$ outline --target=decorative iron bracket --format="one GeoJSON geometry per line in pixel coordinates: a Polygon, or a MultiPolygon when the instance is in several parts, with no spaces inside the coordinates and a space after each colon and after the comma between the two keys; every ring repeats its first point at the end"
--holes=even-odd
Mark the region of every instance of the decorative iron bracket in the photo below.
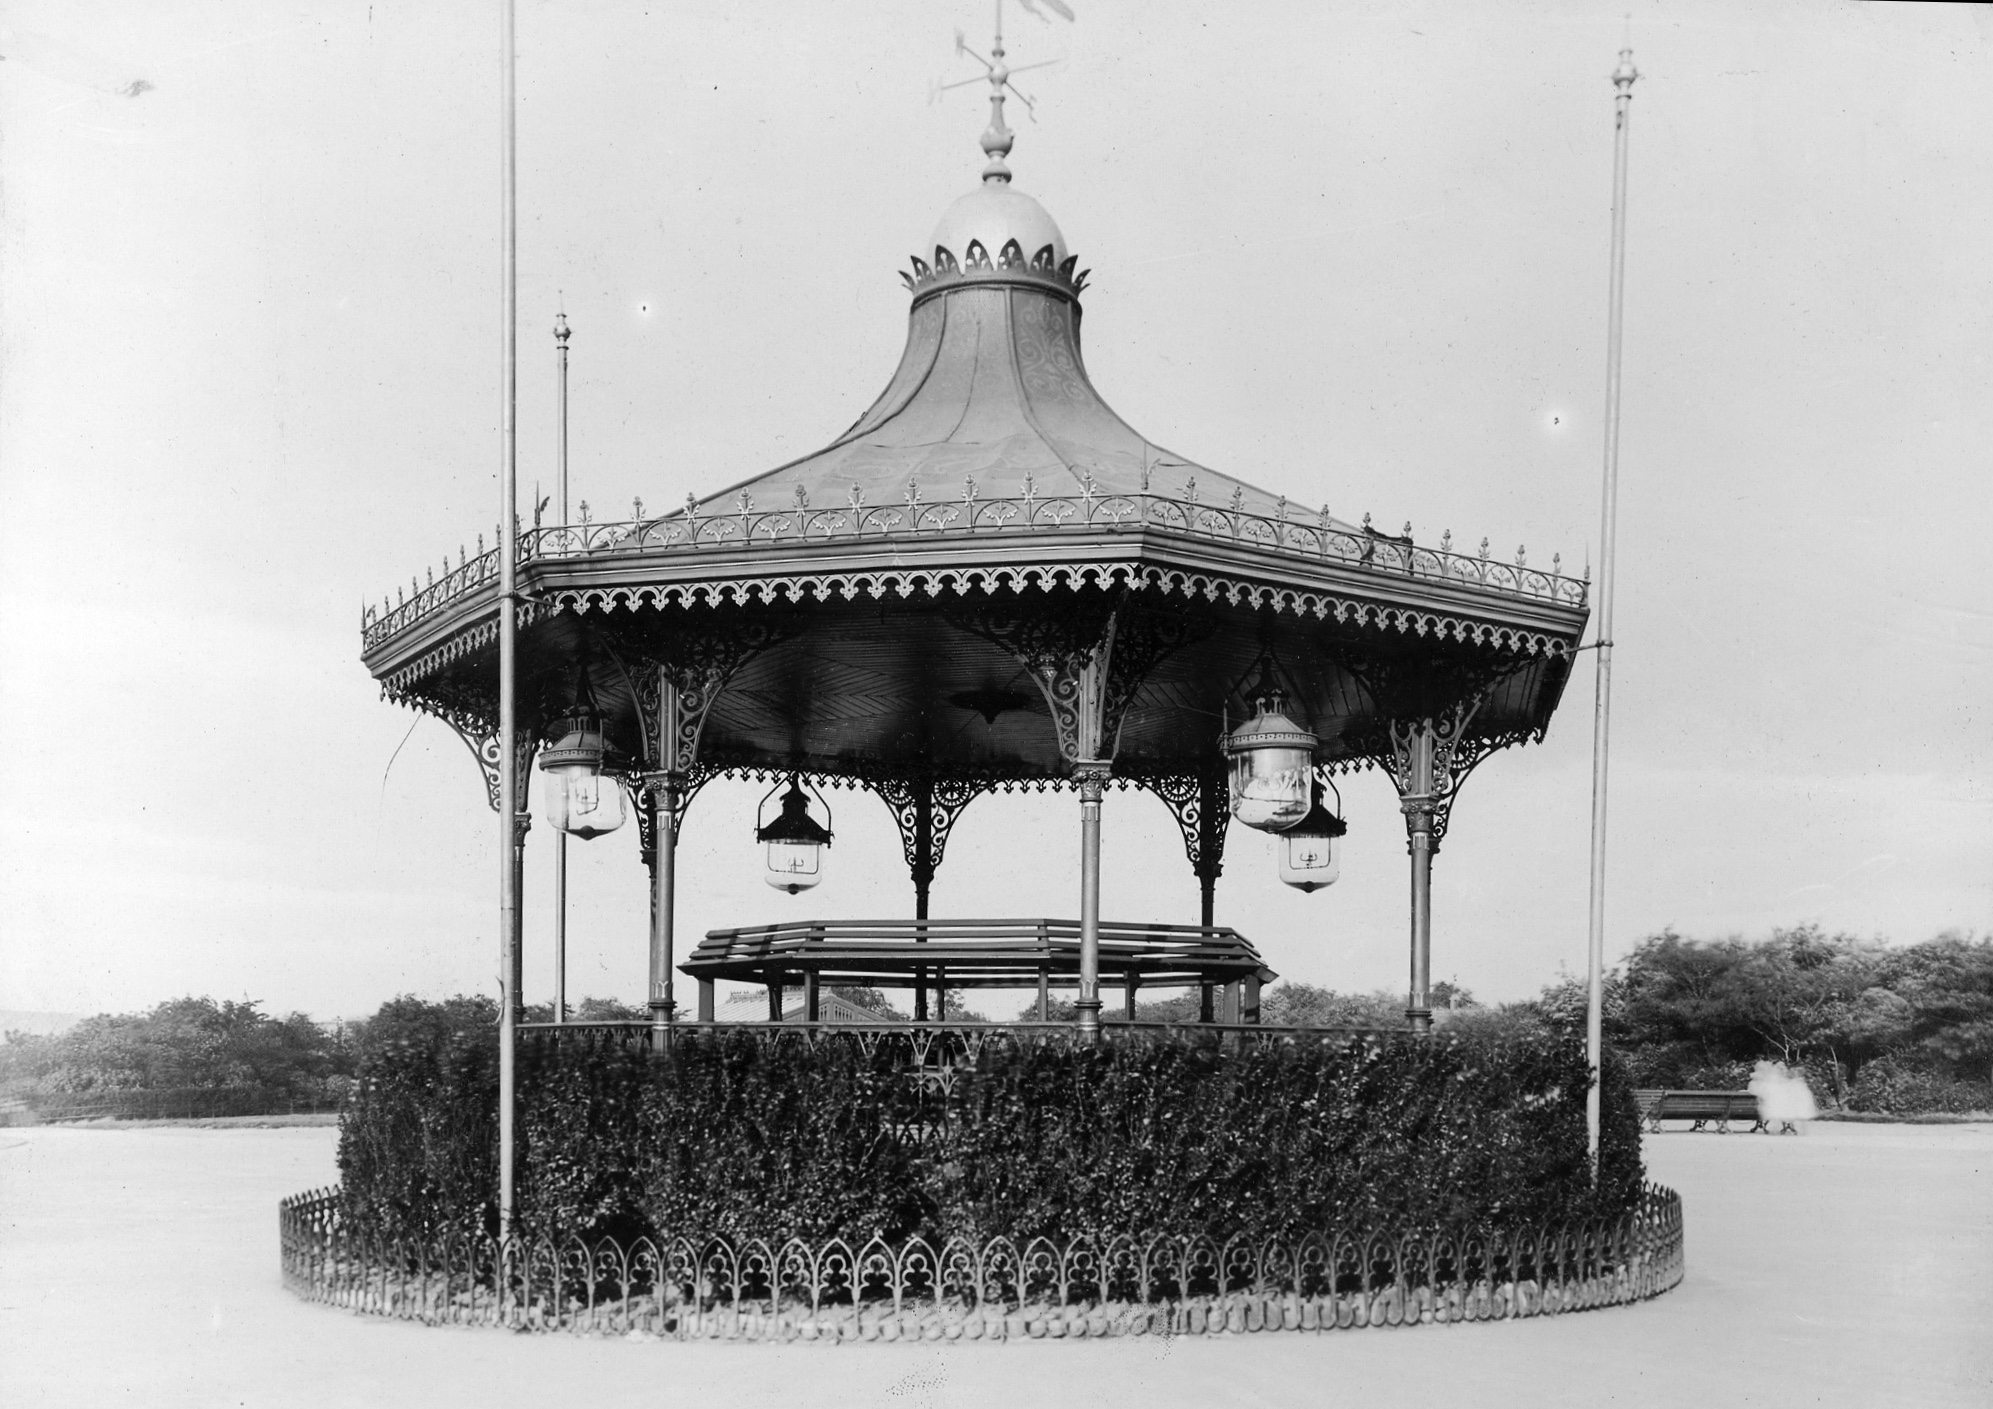
{"type": "Polygon", "coordinates": [[[1113,758],[1123,718],[1148,673],[1174,650],[1215,630],[1215,618],[1188,601],[1134,602],[1126,587],[1090,596],[1065,594],[1022,602],[975,598],[949,604],[945,612],[954,625],[992,642],[1013,655],[1038,684],[1050,708],[1062,758],[1073,767],[1087,760],[1113,758]]]}
{"type": "Polygon", "coordinates": [[[1366,651],[1345,642],[1325,648],[1364,687],[1380,717],[1368,738],[1357,744],[1357,752],[1384,768],[1398,793],[1408,832],[1408,851],[1415,833],[1428,832],[1435,855],[1447,830],[1452,804],[1467,775],[1485,758],[1501,748],[1539,736],[1541,731],[1522,728],[1475,735],[1468,732],[1476,716],[1504,681],[1530,663],[1513,658],[1450,662],[1438,667],[1432,661],[1366,651]]]}
{"type": "Polygon", "coordinates": [[[904,857],[916,886],[928,885],[941,864],[947,839],[957,818],[971,801],[990,786],[982,781],[932,777],[876,779],[870,785],[892,811],[902,840],[904,857]]]}
{"type": "Polygon", "coordinates": [[[1120,780],[1153,793],[1169,808],[1179,828],[1188,861],[1198,879],[1215,881],[1222,873],[1223,853],[1229,819],[1229,786],[1223,770],[1215,767],[1199,775],[1133,773],[1120,780]]]}
{"type": "Polygon", "coordinates": [[[1466,730],[1488,695],[1485,691],[1425,720],[1389,720],[1391,754],[1378,759],[1397,789],[1408,826],[1408,851],[1411,846],[1410,833],[1420,830],[1430,831],[1432,852],[1436,854],[1447,831],[1451,808],[1463,781],[1478,764],[1494,752],[1527,739],[1531,730],[1512,730],[1492,735],[1470,736],[1466,730]]]}
{"type": "Polygon", "coordinates": [[[623,674],[636,700],[642,760],[650,771],[674,772],[691,777],[698,765],[699,742],[708,714],[733,676],[746,661],[791,634],[786,624],[746,620],[720,628],[683,627],[633,649],[634,669],[614,643],[605,643],[606,651],[623,674]]]}
{"type": "MultiPolygon", "coordinates": [[[[461,739],[476,761],[484,777],[489,808],[495,812],[500,811],[502,796],[501,740],[497,731],[483,732],[483,725],[474,725],[480,732],[474,733],[456,720],[439,715],[461,739]]],[[[519,730],[515,732],[515,814],[525,814],[524,802],[532,768],[539,746],[529,731],[519,730]]]]}

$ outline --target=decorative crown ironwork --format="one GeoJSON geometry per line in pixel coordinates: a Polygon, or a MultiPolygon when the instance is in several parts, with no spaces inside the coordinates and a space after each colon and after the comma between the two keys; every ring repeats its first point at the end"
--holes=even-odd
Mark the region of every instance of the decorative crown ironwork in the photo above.
{"type": "Polygon", "coordinates": [[[1054,246],[1046,244],[1028,257],[1016,239],[1007,240],[993,259],[980,240],[971,239],[960,257],[945,246],[936,245],[931,263],[919,255],[910,256],[911,270],[899,272],[909,291],[918,296],[968,284],[995,282],[1038,285],[1066,297],[1077,297],[1084,289],[1090,270],[1075,271],[1077,255],[1055,262],[1054,246]]]}

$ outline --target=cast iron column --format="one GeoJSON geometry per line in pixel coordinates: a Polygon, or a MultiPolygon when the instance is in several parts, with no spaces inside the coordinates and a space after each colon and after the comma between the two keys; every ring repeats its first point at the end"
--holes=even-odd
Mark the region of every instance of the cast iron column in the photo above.
{"type": "MultiPolygon", "coordinates": [[[[916,859],[911,869],[916,895],[916,920],[928,919],[930,886],[935,870],[933,862],[933,785],[931,779],[924,779],[917,787],[915,802],[915,843],[916,859]]],[[[925,1021],[929,1017],[927,975],[925,967],[915,970],[914,1017],[916,1021],[925,1021]]],[[[936,1018],[945,1018],[945,999],[938,995],[936,1018]]],[[[916,929],[915,940],[919,943],[926,942],[925,928],[916,929]]]]}
{"type": "Polygon", "coordinates": [[[653,811],[653,856],[651,868],[652,892],[648,1003],[656,1045],[661,1045],[675,1019],[673,952],[677,815],[682,778],[676,773],[666,771],[644,775],[644,783],[653,811]]]}
{"type": "MultiPolygon", "coordinates": [[[[1207,771],[1199,776],[1198,855],[1195,870],[1200,886],[1200,925],[1207,930],[1215,927],[1215,886],[1222,869],[1222,854],[1229,814],[1229,791],[1223,774],[1207,771]]],[[[1212,982],[1206,980],[1199,983],[1199,1023],[1209,1024],[1214,1021],[1214,995],[1212,982]]]]}
{"type": "Polygon", "coordinates": [[[1085,760],[1076,765],[1082,808],[1082,835],[1080,967],[1075,1015],[1084,1040],[1097,1041],[1100,1029],[1099,962],[1099,908],[1101,804],[1111,765],[1104,760],[1085,760]]]}
{"type": "Polygon", "coordinates": [[[1406,761],[1406,787],[1401,794],[1401,810],[1406,820],[1410,858],[1410,989],[1406,1014],[1411,1031],[1423,1033],[1430,1029],[1431,870],[1434,820],[1437,803],[1434,778],[1434,734],[1431,721],[1420,721],[1410,732],[1406,761]]]}

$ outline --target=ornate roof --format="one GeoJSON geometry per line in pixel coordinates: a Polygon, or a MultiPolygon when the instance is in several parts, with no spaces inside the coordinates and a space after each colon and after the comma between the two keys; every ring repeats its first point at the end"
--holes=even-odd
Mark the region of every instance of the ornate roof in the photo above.
{"type": "MultiPolygon", "coordinates": [[[[1079,760],[1112,757],[1117,776],[1157,788],[1219,766],[1218,733],[1263,663],[1277,659],[1325,767],[1390,759],[1401,721],[1442,718],[1471,745],[1459,760],[1542,734],[1561,695],[1586,618],[1586,583],[1488,553],[1455,553],[1449,533],[1432,547],[1337,520],[1155,446],[1113,412],[1087,377],[1078,337],[1085,275],[1044,207],[1009,185],[999,92],[983,149],[993,157],[982,187],[953,203],[905,276],[911,300],[907,346],[886,391],[827,448],[659,517],[638,504],[625,522],[531,526],[519,539],[518,723],[531,735],[567,705],[584,671],[620,765],[709,776],[716,771],[795,770],[879,786],[940,777],[974,790],[1064,778],[1079,760]],[[658,723],[663,675],[693,704],[669,738],[658,723]]],[[[449,719],[496,775],[498,549],[480,545],[393,603],[363,610],[363,657],[389,697],[449,719]]]]}
{"type": "Polygon", "coordinates": [[[899,365],[885,391],[850,429],[824,449],[698,501],[699,513],[738,511],[744,493],[755,506],[823,506],[904,501],[913,488],[926,501],[1078,495],[1156,494],[1222,504],[1271,517],[1286,500],[1237,478],[1203,467],[1146,439],[1114,412],[1089,380],[1080,348],[1081,294],[1085,280],[1056,225],[1036,200],[1001,181],[988,178],[982,187],[956,201],[941,219],[927,255],[915,255],[903,277],[912,295],[908,339],[899,365]]]}

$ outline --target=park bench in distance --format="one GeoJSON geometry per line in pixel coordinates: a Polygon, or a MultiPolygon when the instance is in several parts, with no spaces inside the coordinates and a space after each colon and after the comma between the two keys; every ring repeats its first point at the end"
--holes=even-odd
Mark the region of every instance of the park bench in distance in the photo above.
{"type": "MultiPolygon", "coordinates": [[[[1702,1131],[1711,1121],[1715,1122],[1717,1133],[1729,1133],[1730,1120],[1751,1120],[1750,1133],[1774,1133],[1760,1112],[1757,1097],[1748,1092],[1659,1089],[1641,1089],[1634,1092],[1637,1107],[1650,1133],[1661,1133],[1663,1121],[1669,1119],[1692,1121],[1691,1131],[1702,1131]]],[[[1779,1134],[1798,1133],[1794,1122],[1781,1120],[1779,1134]]]]}

